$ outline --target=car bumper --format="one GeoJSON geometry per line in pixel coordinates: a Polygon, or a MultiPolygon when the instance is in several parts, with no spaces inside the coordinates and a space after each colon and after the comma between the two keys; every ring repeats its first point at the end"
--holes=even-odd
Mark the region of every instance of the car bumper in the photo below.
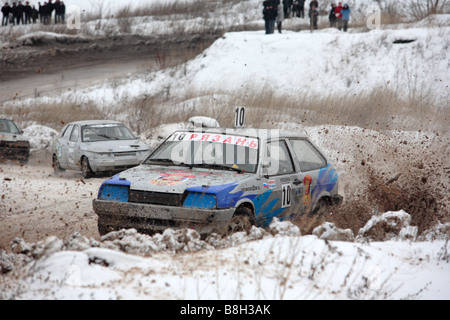
{"type": "Polygon", "coordinates": [[[28,143],[22,142],[16,142],[0,141],[0,161],[9,160],[11,160],[28,161],[30,153],[30,147],[28,143]]]}
{"type": "Polygon", "coordinates": [[[219,232],[228,226],[229,222],[233,216],[235,210],[233,208],[229,209],[212,209],[208,210],[182,207],[175,207],[134,203],[113,201],[99,200],[95,199],[93,203],[94,212],[98,215],[98,224],[100,233],[104,234],[110,231],[116,230],[133,228],[137,230],[150,233],[162,231],[168,228],[176,229],[183,228],[193,228],[201,234],[207,234],[213,232],[219,232]]]}
{"type": "Polygon", "coordinates": [[[91,168],[93,172],[112,171],[124,170],[140,165],[144,159],[137,158],[128,158],[96,159],[89,159],[89,163],[91,168]]]}

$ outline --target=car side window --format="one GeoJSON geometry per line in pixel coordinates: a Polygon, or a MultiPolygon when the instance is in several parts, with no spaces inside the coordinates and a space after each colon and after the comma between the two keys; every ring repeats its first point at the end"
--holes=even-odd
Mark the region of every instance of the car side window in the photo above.
{"type": "Polygon", "coordinates": [[[300,168],[302,172],[320,169],[326,167],[327,165],[326,159],[322,156],[318,150],[308,141],[303,139],[293,140],[291,138],[290,142],[293,148],[299,163],[300,168]]]}
{"type": "Polygon", "coordinates": [[[63,138],[68,139],[68,137],[71,131],[72,127],[72,125],[66,125],[68,126],[64,127],[60,136],[60,138],[63,138]]]}
{"type": "Polygon", "coordinates": [[[281,140],[282,141],[271,141],[267,143],[266,156],[266,161],[270,165],[266,168],[267,170],[267,175],[271,176],[289,174],[294,172],[294,168],[291,156],[287,147],[286,142],[281,140]]]}
{"type": "Polygon", "coordinates": [[[79,128],[76,124],[73,128],[72,132],[70,136],[70,141],[73,142],[77,142],[79,137],[79,128]]]}

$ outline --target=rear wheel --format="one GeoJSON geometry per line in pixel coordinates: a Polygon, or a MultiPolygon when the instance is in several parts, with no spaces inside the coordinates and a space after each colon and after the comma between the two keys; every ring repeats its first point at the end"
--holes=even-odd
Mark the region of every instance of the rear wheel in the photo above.
{"type": "Polygon", "coordinates": [[[328,198],[321,198],[316,204],[316,205],[313,210],[312,209],[311,215],[314,215],[321,216],[326,213],[330,205],[330,202],[328,198]]]}
{"type": "Polygon", "coordinates": [[[83,177],[83,178],[87,179],[91,177],[93,174],[92,170],[90,166],[89,161],[87,157],[83,157],[81,161],[81,169],[83,177]]]}

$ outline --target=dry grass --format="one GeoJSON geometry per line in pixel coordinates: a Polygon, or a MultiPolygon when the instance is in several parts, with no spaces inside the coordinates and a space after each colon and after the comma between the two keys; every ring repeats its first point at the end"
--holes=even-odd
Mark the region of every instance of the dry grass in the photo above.
{"type": "Polygon", "coordinates": [[[67,123],[75,121],[94,119],[102,119],[106,117],[94,104],[90,103],[79,104],[75,102],[65,102],[61,103],[52,103],[54,104],[39,103],[34,105],[9,107],[0,107],[0,114],[7,116],[23,126],[24,124],[37,123],[51,127],[57,130],[61,129],[67,123]]]}
{"type": "Polygon", "coordinates": [[[280,95],[270,89],[256,90],[247,90],[240,92],[201,92],[189,91],[183,96],[172,97],[168,87],[167,92],[136,99],[125,104],[123,109],[118,112],[127,112],[138,115],[129,123],[139,123],[139,131],[144,131],[161,124],[185,121],[193,115],[199,115],[212,117],[216,119],[224,126],[231,126],[235,106],[246,106],[248,111],[247,122],[248,126],[255,127],[269,128],[277,126],[279,122],[292,122],[307,125],[319,125],[326,124],[358,126],[364,128],[379,130],[429,130],[441,132],[448,130],[447,125],[450,119],[450,110],[437,107],[433,102],[426,99],[418,99],[412,100],[408,97],[400,97],[392,91],[378,89],[357,95],[331,95],[319,97],[311,97],[305,96],[301,98],[280,95]]]}

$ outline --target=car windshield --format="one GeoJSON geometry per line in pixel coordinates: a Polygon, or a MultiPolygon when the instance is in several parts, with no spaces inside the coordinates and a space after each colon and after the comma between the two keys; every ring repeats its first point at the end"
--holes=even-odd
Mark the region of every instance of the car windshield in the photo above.
{"type": "Polygon", "coordinates": [[[252,138],[240,136],[210,133],[176,132],[159,147],[144,163],[147,164],[153,164],[161,162],[167,165],[182,165],[191,167],[195,166],[197,167],[212,168],[222,170],[235,170],[239,172],[248,172],[255,173],[258,165],[258,150],[259,142],[257,138],[252,138]]]}
{"type": "Polygon", "coordinates": [[[82,126],[82,142],[95,142],[99,141],[120,140],[132,140],[136,138],[126,126],[119,124],[101,124],[97,125],[92,125],[82,126]]]}
{"type": "Polygon", "coordinates": [[[0,119],[0,132],[4,132],[8,133],[19,134],[20,132],[20,131],[14,123],[14,122],[10,120],[0,119]]]}

